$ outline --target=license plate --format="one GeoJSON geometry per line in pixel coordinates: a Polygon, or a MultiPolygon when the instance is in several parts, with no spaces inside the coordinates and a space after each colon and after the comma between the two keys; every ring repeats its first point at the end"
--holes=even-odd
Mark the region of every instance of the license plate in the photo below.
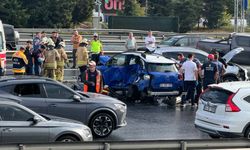
{"type": "Polygon", "coordinates": [[[212,106],[208,105],[204,105],[204,109],[203,110],[208,112],[215,113],[216,111],[217,106],[213,105],[212,106]]]}
{"type": "Polygon", "coordinates": [[[160,84],[160,87],[166,87],[164,88],[169,87],[173,87],[173,85],[168,83],[163,83],[165,84],[160,84]]]}

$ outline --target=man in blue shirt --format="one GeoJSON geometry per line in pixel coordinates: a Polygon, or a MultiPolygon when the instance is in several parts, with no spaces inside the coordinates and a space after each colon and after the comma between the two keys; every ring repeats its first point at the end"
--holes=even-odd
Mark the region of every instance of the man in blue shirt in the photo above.
{"type": "Polygon", "coordinates": [[[33,50],[36,51],[40,48],[41,42],[41,32],[37,32],[35,38],[33,40],[33,50]]]}

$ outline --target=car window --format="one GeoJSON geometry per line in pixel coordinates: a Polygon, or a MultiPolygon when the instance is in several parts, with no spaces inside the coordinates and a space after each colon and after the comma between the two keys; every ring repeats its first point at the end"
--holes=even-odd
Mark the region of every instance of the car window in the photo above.
{"type": "Polygon", "coordinates": [[[164,45],[173,46],[173,44],[179,39],[175,37],[170,37],[168,38],[167,39],[160,42],[159,45],[164,45]]]}
{"type": "Polygon", "coordinates": [[[200,98],[205,101],[215,103],[226,104],[227,101],[229,97],[232,93],[228,91],[221,89],[210,88],[208,89],[202,94],[200,98]]]}
{"type": "Polygon", "coordinates": [[[236,42],[238,46],[249,47],[250,45],[250,38],[249,37],[245,37],[241,36],[243,37],[238,36],[237,38],[236,36],[236,42]]]}
{"type": "Polygon", "coordinates": [[[141,66],[143,65],[143,62],[139,56],[131,56],[129,60],[129,63],[127,64],[132,65],[137,64],[141,66]]]}
{"type": "Polygon", "coordinates": [[[175,43],[175,45],[186,46],[188,46],[188,38],[181,38],[180,40],[175,43]]]}
{"type": "Polygon", "coordinates": [[[148,66],[148,71],[151,72],[177,72],[177,68],[176,68],[175,64],[165,64],[153,63],[149,63],[148,66]]]}
{"type": "Polygon", "coordinates": [[[250,103],[250,95],[246,97],[243,99],[249,103],[250,103]]]}
{"type": "Polygon", "coordinates": [[[189,46],[191,46],[195,47],[197,43],[201,38],[197,37],[190,37],[189,39],[190,41],[189,46]]]}
{"type": "Polygon", "coordinates": [[[16,85],[11,85],[5,86],[2,88],[0,89],[2,90],[17,96],[28,97],[42,97],[40,88],[39,84],[18,84],[16,85]]]}
{"type": "Polygon", "coordinates": [[[112,57],[110,61],[109,60],[108,65],[115,66],[121,66],[125,65],[126,57],[126,55],[117,55],[113,57],[112,57]]]}
{"type": "Polygon", "coordinates": [[[33,119],[33,115],[30,113],[20,108],[14,106],[8,105],[0,105],[0,119],[3,121],[29,121],[32,117],[33,119]]]}
{"type": "Polygon", "coordinates": [[[179,53],[177,52],[164,52],[162,55],[167,58],[172,58],[176,60],[178,60],[177,54],[179,53]]]}
{"type": "Polygon", "coordinates": [[[62,86],[53,84],[44,84],[46,90],[47,96],[48,98],[61,99],[73,99],[74,93],[68,89],[62,86]]]}
{"type": "Polygon", "coordinates": [[[207,56],[201,55],[203,54],[194,53],[196,59],[197,58],[203,65],[207,60],[207,56]]]}

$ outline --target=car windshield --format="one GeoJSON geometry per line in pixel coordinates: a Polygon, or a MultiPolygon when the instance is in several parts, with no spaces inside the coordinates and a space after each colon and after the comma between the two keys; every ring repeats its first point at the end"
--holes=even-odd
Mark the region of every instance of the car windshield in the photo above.
{"type": "Polygon", "coordinates": [[[177,68],[176,68],[175,64],[164,64],[160,63],[162,64],[158,63],[149,63],[148,66],[148,71],[151,72],[177,72],[177,68]]]}
{"type": "Polygon", "coordinates": [[[165,45],[170,46],[174,45],[175,42],[178,41],[178,38],[174,37],[170,37],[165,40],[161,41],[159,45],[165,45]]]}
{"type": "Polygon", "coordinates": [[[222,89],[210,88],[208,89],[202,94],[200,98],[205,101],[215,103],[226,104],[227,101],[229,96],[233,93],[230,92],[222,89]]]}

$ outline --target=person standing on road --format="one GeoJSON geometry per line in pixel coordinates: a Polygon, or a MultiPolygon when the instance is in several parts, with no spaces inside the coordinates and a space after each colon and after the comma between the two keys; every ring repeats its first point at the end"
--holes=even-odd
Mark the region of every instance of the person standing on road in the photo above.
{"type": "Polygon", "coordinates": [[[156,48],[156,43],[155,45],[156,41],[156,40],[154,36],[153,35],[152,31],[148,31],[148,35],[145,39],[145,45],[148,49],[152,49],[156,48]]]}
{"type": "Polygon", "coordinates": [[[81,78],[82,80],[82,76],[87,68],[88,61],[89,57],[87,48],[85,47],[89,44],[88,43],[86,39],[83,39],[80,44],[78,48],[76,53],[76,57],[77,65],[79,68],[81,78]]]}
{"type": "Polygon", "coordinates": [[[46,46],[45,45],[41,45],[39,50],[35,51],[33,51],[33,60],[34,68],[34,72],[36,76],[41,76],[42,72],[42,65],[44,61],[45,57],[44,56],[44,51],[46,50],[46,46]]]}
{"type": "Polygon", "coordinates": [[[103,86],[102,76],[100,71],[96,69],[96,63],[94,61],[90,61],[89,64],[89,68],[86,70],[84,75],[83,76],[84,90],[82,91],[87,92],[100,93],[102,92],[103,86]]]}
{"type": "Polygon", "coordinates": [[[135,37],[134,37],[132,32],[129,32],[129,34],[128,38],[125,43],[125,47],[127,50],[128,51],[136,51],[137,49],[137,45],[135,37]]]}
{"type": "Polygon", "coordinates": [[[220,83],[222,80],[222,76],[224,75],[225,71],[225,67],[219,60],[219,54],[220,53],[216,52],[214,54],[214,59],[213,63],[217,66],[218,70],[218,78],[217,83],[220,83]]]}
{"type": "Polygon", "coordinates": [[[48,43],[48,39],[46,35],[46,33],[47,32],[43,31],[41,33],[41,45],[47,45],[48,43]]]}
{"type": "Polygon", "coordinates": [[[51,39],[48,44],[48,49],[46,50],[44,56],[45,54],[44,69],[44,76],[56,80],[56,74],[55,74],[57,67],[57,60],[59,60],[59,55],[57,50],[53,48],[55,47],[55,45],[51,39]]]}
{"type": "Polygon", "coordinates": [[[13,66],[12,70],[15,76],[16,75],[24,75],[25,73],[25,67],[28,63],[28,61],[24,53],[25,49],[24,47],[20,47],[20,50],[14,53],[12,57],[13,66]]]}
{"type": "Polygon", "coordinates": [[[26,66],[26,75],[33,75],[33,54],[32,43],[31,41],[27,41],[26,44],[25,52],[24,53],[28,61],[28,64],[26,66]]]}
{"type": "Polygon", "coordinates": [[[197,82],[198,76],[198,72],[197,65],[193,62],[194,56],[193,54],[189,54],[188,56],[188,60],[184,62],[180,70],[181,74],[185,73],[184,74],[184,96],[182,96],[181,107],[183,107],[185,102],[190,99],[191,99],[192,108],[194,105],[195,93],[195,89],[197,82]]]}
{"type": "Polygon", "coordinates": [[[217,65],[213,63],[214,57],[214,55],[213,54],[209,54],[208,57],[208,61],[203,64],[200,72],[201,76],[203,76],[203,89],[206,89],[207,88],[209,84],[213,84],[217,83],[218,75],[218,70],[217,65]]]}
{"type": "Polygon", "coordinates": [[[95,61],[98,66],[100,55],[104,54],[103,53],[103,49],[101,41],[98,39],[98,34],[96,33],[94,33],[93,37],[93,41],[92,39],[90,43],[91,49],[91,54],[92,52],[91,56],[91,60],[95,61]]]}
{"type": "MultiPolygon", "coordinates": [[[[202,92],[202,79],[200,75],[198,74],[198,77],[196,87],[195,100],[195,102],[198,106],[199,97],[202,92]]],[[[199,74],[199,72],[201,69],[202,65],[198,58],[194,58],[193,61],[196,65],[198,70],[198,72],[199,74]]]]}
{"type": "Polygon", "coordinates": [[[33,40],[33,50],[36,51],[40,48],[41,42],[41,32],[37,32],[35,38],[33,40]]]}
{"type": "Polygon", "coordinates": [[[76,66],[76,54],[77,48],[78,48],[80,43],[82,40],[82,36],[80,35],[79,34],[77,30],[74,30],[72,37],[71,36],[71,41],[73,45],[73,52],[72,50],[73,54],[73,64],[72,68],[75,68],[76,66]]]}
{"type": "Polygon", "coordinates": [[[186,60],[187,60],[183,54],[184,53],[178,53],[177,56],[178,62],[179,60],[178,67],[181,68],[183,64],[186,60]]]}
{"type": "Polygon", "coordinates": [[[65,61],[67,61],[68,57],[67,59],[67,55],[64,48],[65,48],[65,42],[61,42],[60,41],[59,46],[57,50],[59,55],[59,60],[58,58],[57,64],[56,77],[57,81],[62,82],[64,78],[64,69],[65,61]]]}

